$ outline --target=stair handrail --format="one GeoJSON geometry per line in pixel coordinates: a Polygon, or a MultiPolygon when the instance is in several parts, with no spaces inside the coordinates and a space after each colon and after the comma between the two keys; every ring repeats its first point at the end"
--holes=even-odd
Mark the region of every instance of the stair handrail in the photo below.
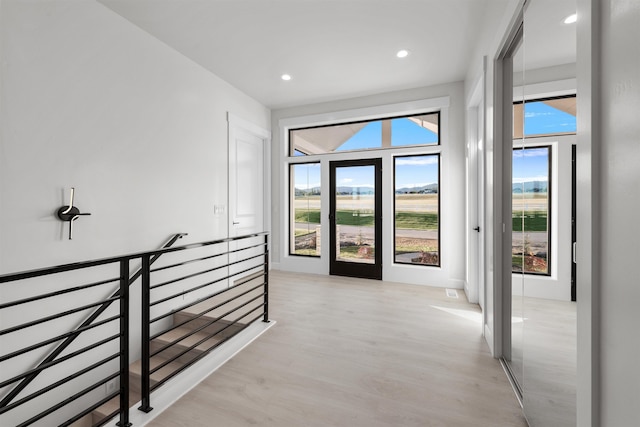
{"type": "MultiPolygon", "coordinates": [[[[111,299],[106,301],[99,307],[81,324],[74,329],[73,333],[62,342],[43,360],[37,366],[36,371],[26,377],[9,392],[0,402],[0,407],[4,407],[10,404],[19,394],[23,390],[36,378],[41,371],[37,370],[40,367],[55,360],[83,331],[82,329],[90,325],[103,313],[104,313],[115,300],[111,299]]],[[[161,246],[161,249],[169,248],[178,240],[189,234],[187,233],[175,233],[165,244],[161,246]]],[[[143,267],[140,267],[134,274],[130,276],[128,284],[130,286],[142,275],[143,267]]],[[[154,263],[163,253],[158,253],[150,257],[150,265],[154,263]]],[[[110,296],[112,298],[119,297],[121,293],[120,288],[110,296]]]]}

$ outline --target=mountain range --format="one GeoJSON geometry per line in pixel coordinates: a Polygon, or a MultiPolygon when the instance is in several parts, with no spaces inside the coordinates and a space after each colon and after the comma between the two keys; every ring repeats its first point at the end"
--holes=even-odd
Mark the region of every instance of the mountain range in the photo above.
{"type": "MultiPolygon", "coordinates": [[[[512,183],[512,193],[544,193],[548,192],[548,181],[535,180],[537,181],[529,181],[521,183],[512,183]]],[[[438,183],[434,183],[415,187],[405,187],[395,190],[396,194],[438,194],[438,183]]],[[[356,194],[369,195],[374,193],[373,188],[356,186],[357,187],[341,186],[336,189],[338,194],[345,195],[351,195],[356,194]]],[[[295,188],[295,196],[314,195],[321,195],[321,187],[314,187],[309,189],[303,189],[295,188]]]]}
{"type": "Polygon", "coordinates": [[[513,183],[512,188],[512,193],[546,193],[548,190],[548,181],[537,181],[530,181],[519,183],[513,183]]]}
{"type": "Polygon", "coordinates": [[[414,187],[405,187],[398,189],[394,192],[397,194],[438,194],[438,185],[439,184],[435,183],[414,187]]]}
{"type": "MultiPolygon", "coordinates": [[[[438,194],[438,184],[434,183],[425,185],[414,187],[405,187],[395,190],[396,194],[438,194]]],[[[344,186],[340,186],[336,188],[336,192],[341,195],[351,195],[355,194],[368,195],[374,194],[374,189],[370,187],[354,186],[356,187],[344,186]]],[[[314,187],[309,189],[303,189],[295,188],[295,196],[316,195],[321,195],[321,187],[314,187]]]]}

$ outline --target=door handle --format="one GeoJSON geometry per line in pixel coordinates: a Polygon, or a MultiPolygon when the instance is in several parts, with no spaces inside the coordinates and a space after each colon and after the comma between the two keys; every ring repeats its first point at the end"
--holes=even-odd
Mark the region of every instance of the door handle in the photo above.
{"type": "Polygon", "coordinates": [[[577,248],[576,246],[577,242],[573,242],[572,245],[572,260],[574,264],[577,264],[576,260],[577,256],[577,248]]]}
{"type": "Polygon", "coordinates": [[[475,227],[472,229],[478,232],[480,232],[480,226],[476,226],[478,227],[475,227]]]}
{"type": "Polygon", "coordinates": [[[235,225],[237,225],[241,223],[239,222],[233,221],[232,224],[235,225]]]}

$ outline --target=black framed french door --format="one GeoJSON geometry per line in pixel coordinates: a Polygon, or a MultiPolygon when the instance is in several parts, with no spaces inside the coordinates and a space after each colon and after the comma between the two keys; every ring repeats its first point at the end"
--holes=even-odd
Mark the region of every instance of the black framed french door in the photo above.
{"type": "Polygon", "coordinates": [[[330,162],[330,211],[329,215],[330,225],[330,274],[382,280],[382,159],[370,159],[335,161],[330,162]]]}

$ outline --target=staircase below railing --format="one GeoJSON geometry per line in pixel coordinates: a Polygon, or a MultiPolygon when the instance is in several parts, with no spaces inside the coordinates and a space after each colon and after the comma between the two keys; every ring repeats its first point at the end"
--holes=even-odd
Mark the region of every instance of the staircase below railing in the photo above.
{"type": "Polygon", "coordinates": [[[249,235],[123,256],[1,276],[3,302],[0,306],[0,398],[0,426],[52,425],[101,426],[117,415],[121,426],[129,425],[129,406],[141,400],[140,409],[146,412],[152,410],[150,393],[208,354],[238,332],[257,320],[268,321],[268,237],[265,232],[249,235]],[[140,294],[141,306],[135,309],[129,307],[130,298],[140,294]],[[141,355],[141,359],[129,366],[129,353],[141,355]],[[139,271],[133,275],[129,273],[133,263],[142,263],[139,271]],[[130,291],[128,286],[139,277],[142,283],[130,291]],[[133,328],[131,322],[141,318],[141,328],[133,328]]]}

